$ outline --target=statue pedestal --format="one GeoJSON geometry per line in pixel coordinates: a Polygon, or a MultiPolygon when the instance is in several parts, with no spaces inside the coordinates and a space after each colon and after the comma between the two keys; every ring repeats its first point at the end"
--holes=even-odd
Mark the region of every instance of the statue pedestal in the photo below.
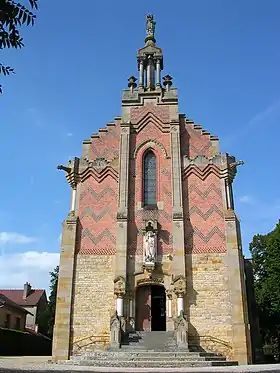
{"type": "Polygon", "coordinates": [[[155,263],[153,262],[147,262],[143,264],[143,266],[144,270],[145,270],[149,273],[151,273],[155,268],[155,263]]]}

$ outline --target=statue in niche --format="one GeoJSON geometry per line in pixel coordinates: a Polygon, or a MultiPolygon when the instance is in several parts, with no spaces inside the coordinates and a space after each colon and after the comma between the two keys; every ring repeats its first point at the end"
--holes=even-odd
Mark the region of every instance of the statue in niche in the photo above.
{"type": "Polygon", "coordinates": [[[148,230],[150,231],[147,231],[144,237],[144,262],[147,263],[153,263],[155,262],[156,254],[156,235],[152,230],[148,230]]]}

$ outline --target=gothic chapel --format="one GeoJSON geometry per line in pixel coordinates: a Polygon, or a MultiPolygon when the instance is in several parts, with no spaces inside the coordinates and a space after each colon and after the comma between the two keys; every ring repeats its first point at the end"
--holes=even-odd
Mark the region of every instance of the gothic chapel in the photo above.
{"type": "Polygon", "coordinates": [[[173,87],[171,75],[160,76],[163,66],[163,54],[154,37],[155,23],[153,16],[147,15],[145,46],[138,51],[137,60],[139,75],[138,79],[132,76],[128,79],[128,88],[123,90],[121,114],[82,143],[82,156],[58,168],[64,171],[72,192],[70,212],[63,223],[63,227],[53,347],[53,361],[67,359],[90,348],[121,348],[123,335],[131,331],[163,331],[177,333],[177,345],[197,345],[243,364],[251,363],[251,345],[245,284],[245,279],[239,222],[234,210],[232,186],[238,165],[242,163],[226,153],[219,153],[219,139],[178,111],[178,91],[173,87]]]}

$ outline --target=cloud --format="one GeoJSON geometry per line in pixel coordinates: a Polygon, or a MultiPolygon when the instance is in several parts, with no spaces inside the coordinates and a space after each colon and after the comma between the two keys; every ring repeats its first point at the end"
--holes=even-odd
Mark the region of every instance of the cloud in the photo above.
{"type": "Polygon", "coordinates": [[[49,272],[53,270],[59,263],[59,253],[42,252],[32,251],[26,251],[28,252],[9,254],[0,256],[0,283],[1,288],[18,288],[22,289],[24,284],[26,281],[30,282],[32,287],[35,288],[44,289],[48,291],[50,279],[49,272]]]}
{"type": "Polygon", "coordinates": [[[72,137],[73,135],[73,133],[69,132],[67,133],[67,137],[72,137]]]}
{"type": "Polygon", "coordinates": [[[264,110],[256,114],[249,122],[247,126],[249,127],[254,126],[258,124],[267,120],[268,120],[271,122],[273,122],[280,117],[280,100],[277,101],[269,106],[264,110]]]}
{"type": "Polygon", "coordinates": [[[246,123],[239,129],[233,131],[229,134],[224,137],[223,142],[223,147],[228,146],[233,142],[239,139],[243,136],[247,136],[249,132],[256,128],[263,126],[267,127],[268,126],[278,125],[280,118],[280,98],[267,107],[263,110],[257,113],[246,123]]]}
{"type": "Polygon", "coordinates": [[[239,199],[240,202],[245,203],[250,203],[254,202],[254,200],[252,196],[248,195],[243,195],[245,196],[241,196],[239,199]]]}
{"type": "Polygon", "coordinates": [[[34,237],[30,237],[16,233],[12,232],[0,232],[0,245],[7,244],[28,244],[32,243],[36,241],[36,238],[34,237]]]}

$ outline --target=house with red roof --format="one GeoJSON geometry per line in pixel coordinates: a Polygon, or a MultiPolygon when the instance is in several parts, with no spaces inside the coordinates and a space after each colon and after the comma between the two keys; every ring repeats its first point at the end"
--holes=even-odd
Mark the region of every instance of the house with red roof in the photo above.
{"type": "Polygon", "coordinates": [[[0,293],[0,328],[20,330],[23,331],[25,330],[26,318],[29,313],[32,317],[31,313],[21,306],[11,300],[4,295],[0,293]]]}
{"type": "Polygon", "coordinates": [[[36,331],[38,330],[38,327],[40,316],[45,310],[47,306],[47,298],[45,290],[41,289],[32,289],[30,283],[26,282],[23,289],[18,290],[10,289],[0,289],[0,293],[14,303],[21,307],[27,311],[25,326],[27,328],[36,331]]]}

